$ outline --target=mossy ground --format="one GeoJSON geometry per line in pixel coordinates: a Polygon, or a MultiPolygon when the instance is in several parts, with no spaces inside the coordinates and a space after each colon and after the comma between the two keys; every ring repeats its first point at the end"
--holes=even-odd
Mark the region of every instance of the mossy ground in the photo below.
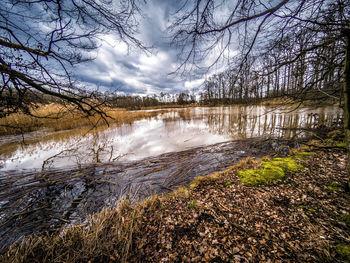
{"type": "Polygon", "coordinates": [[[244,185],[249,186],[268,185],[278,180],[283,180],[288,175],[294,174],[303,168],[302,164],[298,164],[295,159],[297,159],[301,157],[305,158],[307,156],[311,156],[314,154],[312,153],[301,152],[293,157],[279,158],[274,158],[268,161],[262,161],[262,168],[256,169],[251,169],[241,170],[237,172],[241,181],[244,185]]]}
{"type": "Polygon", "coordinates": [[[336,247],[336,249],[338,253],[343,259],[348,260],[350,261],[350,245],[340,244],[339,243],[336,247]]]}

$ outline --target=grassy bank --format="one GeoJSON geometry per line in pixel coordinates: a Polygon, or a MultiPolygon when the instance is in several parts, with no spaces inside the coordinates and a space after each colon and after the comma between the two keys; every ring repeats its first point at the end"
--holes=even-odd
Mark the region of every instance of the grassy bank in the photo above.
{"type": "Polygon", "coordinates": [[[288,158],[280,158],[246,159],[224,171],[203,177],[197,177],[192,184],[165,195],[153,196],[132,206],[128,200],[122,201],[117,209],[105,209],[92,217],[88,225],[79,225],[64,229],[59,235],[43,235],[25,239],[21,244],[14,245],[0,260],[2,262],[347,262],[350,258],[349,252],[350,208],[349,194],[346,185],[348,179],[345,170],[345,152],[341,147],[329,148],[330,144],[325,145],[318,142],[312,142],[313,148],[305,148],[292,151],[288,158]]]}
{"type": "MultiPolygon", "coordinates": [[[[100,126],[107,125],[105,121],[98,115],[87,117],[80,112],[63,106],[58,104],[51,104],[47,105],[42,105],[37,108],[35,112],[35,116],[29,116],[21,113],[13,114],[5,118],[0,119],[0,135],[11,135],[34,131],[42,129],[46,129],[53,131],[67,130],[87,126],[100,126]]],[[[127,123],[144,118],[151,117],[158,115],[160,111],[156,112],[129,111],[122,109],[105,108],[104,110],[109,117],[107,119],[109,123],[127,123]]]]}

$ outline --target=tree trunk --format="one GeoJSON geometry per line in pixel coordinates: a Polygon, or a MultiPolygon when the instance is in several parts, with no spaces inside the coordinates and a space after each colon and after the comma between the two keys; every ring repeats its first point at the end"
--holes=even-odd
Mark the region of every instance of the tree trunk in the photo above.
{"type": "Polygon", "coordinates": [[[350,109],[350,100],[349,102],[350,96],[350,28],[344,30],[344,34],[346,39],[346,54],[344,70],[344,122],[345,134],[345,138],[347,149],[347,154],[348,158],[347,163],[347,171],[349,178],[350,176],[350,121],[349,117],[350,109]]]}

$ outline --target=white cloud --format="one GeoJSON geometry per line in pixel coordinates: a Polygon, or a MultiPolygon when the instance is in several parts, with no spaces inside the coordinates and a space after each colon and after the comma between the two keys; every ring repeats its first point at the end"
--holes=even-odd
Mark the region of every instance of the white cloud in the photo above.
{"type": "MultiPolygon", "coordinates": [[[[182,91],[199,87],[204,81],[203,76],[192,77],[190,80],[182,79],[176,74],[168,75],[173,72],[178,68],[179,64],[176,47],[170,45],[165,30],[171,14],[171,8],[176,9],[176,5],[172,2],[152,0],[146,5],[145,12],[148,17],[140,18],[140,30],[139,39],[149,46],[154,46],[153,53],[148,53],[133,49],[129,49],[127,45],[112,35],[101,36],[101,45],[99,49],[95,60],[79,66],[77,69],[77,75],[80,80],[93,86],[95,85],[103,87],[103,89],[109,89],[131,94],[144,94],[146,95],[163,92],[170,93],[178,93],[182,91]]],[[[219,51],[219,47],[215,48],[206,61],[207,65],[212,62],[219,51]]]]}
{"type": "Polygon", "coordinates": [[[186,89],[192,90],[190,89],[196,88],[203,84],[203,83],[205,80],[205,78],[200,78],[202,79],[199,79],[191,81],[185,81],[184,85],[186,89]]]}

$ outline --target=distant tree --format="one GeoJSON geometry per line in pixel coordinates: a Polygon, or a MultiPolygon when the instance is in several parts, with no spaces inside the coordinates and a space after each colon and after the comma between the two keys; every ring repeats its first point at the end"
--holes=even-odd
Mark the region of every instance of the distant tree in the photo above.
{"type": "Polygon", "coordinates": [[[188,103],[188,94],[183,92],[179,94],[178,95],[177,102],[179,105],[183,105],[188,103]]]}
{"type": "Polygon", "coordinates": [[[99,114],[104,118],[105,114],[101,108],[101,103],[95,94],[84,89],[74,78],[72,71],[74,65],[93,59],[93,52],[98,46],[98,39],[109,33],[113,33],[122,42],[142,48],[145,48],[135,36],[137,26],[136,15],[139,10],[136,4],[136,0],[107,1],[83,0],[55,0],[51,1],[43,0],[2,0],[0,8],[0,64],[1,82],[0,95],[0,118],[19,112],[27,114],[33,114],[33,109],[36,105],[36,101],[31,98],[36,97],[39,102],[43,95],[55,98],[66,103],[72,104],[88,115],[99,114]]]}

